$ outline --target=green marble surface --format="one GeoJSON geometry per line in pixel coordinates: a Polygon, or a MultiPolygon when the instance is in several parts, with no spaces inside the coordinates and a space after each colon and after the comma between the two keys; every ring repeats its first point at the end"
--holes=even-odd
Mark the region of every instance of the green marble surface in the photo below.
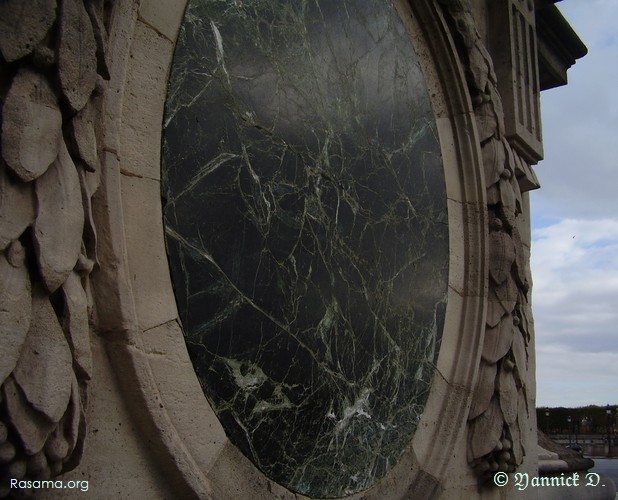
{"type": "Polygon", "coordinates": [[[165,111],[162,168],[165,227],[171,273],[189,353],[203,389],[231,440],[269,477],[295,491],[314,497],[335,497],[367,489],[389,471],[410,442],[425,405],[442,334],[448,278],[448,226],[443,166],[428,92],[411,43],[393,6],[387,1],[192,0],[188,8],[176,48],[165,111]]]}

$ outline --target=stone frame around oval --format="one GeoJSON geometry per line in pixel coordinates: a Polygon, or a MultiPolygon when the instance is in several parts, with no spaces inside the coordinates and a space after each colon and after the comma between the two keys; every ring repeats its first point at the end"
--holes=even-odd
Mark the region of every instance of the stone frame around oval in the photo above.
{"type": "MultiPolygon", "coordinates": [[[[228,498],[249,493],[253,498],[300,498],[267,478],[229,442],[213,411],[205,399],[187,353],[178,318],[167,265],[160,200],[160,155],[163,109],[175,40],[183,17],[186,1],[124,0],[115,3],[109,27],[110,83],[100,100],[104,111],[101,186],[92,204],[99,234],[98,246],[103,264],[93,277],[100,331],[126,400],[143,432],[143,439],[150,442],[166,477],[181,495],[202,498],[228,498]]],[[[448,487],[451,481],[473,485],[475,480],[466,462],[465,429],[470,400],[475,386],[485,321],[487,259],[485,189],[474,117],[464,76],[436,0],[394,1],[410,35],[430,90],[440,140],[447,187],[450,250],[448,306],[438,363],[423,417],[409,447],[387,476],[368,490],[349,498],[407,498],[411,495],[429,497],[448,487]]]]}

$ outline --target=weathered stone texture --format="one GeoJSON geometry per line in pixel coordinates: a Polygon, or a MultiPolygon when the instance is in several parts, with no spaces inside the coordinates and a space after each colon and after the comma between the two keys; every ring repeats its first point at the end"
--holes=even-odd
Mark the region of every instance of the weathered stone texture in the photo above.
{"type": "Polygon", "coordinates": [[[76,152],[79,159],[87,170],[93,172],[98,168],[98,157],[97,142],[94,122],[96,115],[95,115],[91,104],[84,108],[72,118],[70,128],[73,141],[73,147],[76,152]]]}
{"type": "Polygon", "coordinates": [[[12,62],[31,53],[37,44],[41,42],[54,22],[56,15],[56,0],[33,0],[29,1],[19,0],[3,0],[0,4],[0,51],[5,60],[12,62]]]}
{"type": "MultiPolygon", "coordinates": [[[[7,414],[11,422],[11,425],[19,437],[19,447],[22,448],[27,456],[32,456],[41,452],[49,435],[56,425],[56,424],[37,411],[30,405],[25,396],[12,375],[10,375],[3,384],[3,396],[6,403],[7,414]]],[[[8,440],[8,442],[15,451],[16,446],[8,440]]],[[[13,458],[15,458],[16,451],[13,458]]]]}
{"type": "Polygon", "coordinates": [[[31,298],[30,281],[24,260],[23,251],[19,242],[15,242],[13,246],[21,249],[21,258],[17,258],[10,262],[4,254],[0,252],[0,353],[0,380],[4,380],[14,369],[20,354],[30,324],[31,314],[31,298]]]}
{"type": "Polygon", "coordinates": [[[14,182],[9,176],[5,165],[0,164],[0,251],[5,250],[12,241],[16,240],[35,219],[35,201],[32,186],[32,184],[25,184],[18,181],[14,182]]]}
{"type": "Polygon", "coordinates": [[[76,368],[80,370],[80,374],[87,379],[91,378],[92,370],[92,356],[89,337],[88,306],[88,300],[87,295],[80,281],[80,276],[75,272],[72,271],[62,286],[63,293],[66,306],[66,312],[63,325],[72,354],[76,368]]]}
{"type": "Polygon", "coordinates": [[[73,111],[79,111],[86,105],[96,84],[97,78],[97,63],[96,54],[97,46],[91,21],[83,2],[79,0],[63,0],[60,21],[60,35],[58,55],[58,70],[62,91],[69,105],[73,111]]]}
{"type": "Polygon", "coordinates": [[[81,189],[76,168],[63,141],[58,158],[45,175],[38,179],[36,183],[37,210],[37,218],[34,224],[34,241],[38,259],[39,267],[43,280],[48,290],[52,293],[66,280],[78,259],[81,245],[84,220],[84,213],[82,203],[81,189]]]}
{"type": "Polygon", "coordinates": [[[71,354],[55,312],[52,307],[46,294],[34,291],[32,302],[32,321],[16,367],[13,373],[15,380],[30,404],[54,423],[58,422],[66,410],[71,390],[71,354]]]}
{"type": "Polygon", "coordinates": [[[2,137],[2,156],[10,168],[24,181],[28,182],[42,175],[57,156],[62,132],[62,117],[55,94],[44,76],[29,69],[23,67],[14,79],[3,106],[2,137]]]}

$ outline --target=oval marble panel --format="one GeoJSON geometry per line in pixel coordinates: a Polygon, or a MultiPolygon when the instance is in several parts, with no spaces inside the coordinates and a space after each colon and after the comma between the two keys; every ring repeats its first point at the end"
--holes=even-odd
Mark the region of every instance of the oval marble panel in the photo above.
{"type": "Polygon", "coordinates": [[[203,390],[232,442],[269,477],[295,491],[315,497],[336,497],[367,489],[388,472],[411,441],[427,399],[443,328],[448,280],[448,225],[444,173],[428,91],[410,40],[394,7],[386,0],[192,0],[189,5],[176,48],[165,112],[162,167],[165,228],[173,283],[188,350],[203,390]]]}

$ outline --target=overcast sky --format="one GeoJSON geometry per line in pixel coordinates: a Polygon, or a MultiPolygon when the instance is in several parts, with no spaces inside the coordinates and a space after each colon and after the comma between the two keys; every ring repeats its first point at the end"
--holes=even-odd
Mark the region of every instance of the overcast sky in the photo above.
{"type": "Polygon", "coordinates": [[[618,0],[563,0],[558,6],[588,48],[588,55],[578,61],[568,72],[569,85],[542,92],[543,131],[545,158],[535,169],[543,187],[531,194],[533,235],[532,240],[533,303],[537,348],[537,406],[572,406],[618,404],[618,90],[618,0]]]}

